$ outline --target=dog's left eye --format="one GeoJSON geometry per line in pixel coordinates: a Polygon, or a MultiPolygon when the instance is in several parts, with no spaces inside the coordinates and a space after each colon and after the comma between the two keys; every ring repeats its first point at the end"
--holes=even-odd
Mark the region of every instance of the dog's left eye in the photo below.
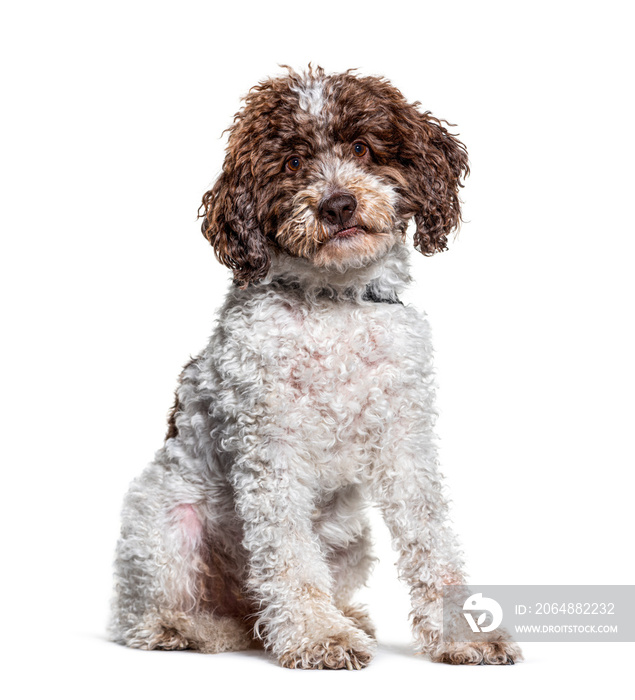
{"type": "Polygon", "coordinates": [[[293,172],[297,172],[302,166],[302,162],[300,158],[296,156],[294,156],[286,160],[286,165],[287,169],[293,172]]]}
{"type": "Polygon", "coordinates": [[[353,149],[356,156],[361,157],[365,156],[368,152],[368,147],[362,142],[357,141],[353,145],[353,149]]]}

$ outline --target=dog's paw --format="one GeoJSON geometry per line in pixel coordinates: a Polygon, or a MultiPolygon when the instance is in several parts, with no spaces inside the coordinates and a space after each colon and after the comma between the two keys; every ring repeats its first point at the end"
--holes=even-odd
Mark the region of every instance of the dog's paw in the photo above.
{"type": "Polygon", "coordinates": [[[365,606],[357,605],[349,605],[342,608],[342,612],[357,628],[361,630],[373,639],[376,639],[376,630],[365,606]]]}
{"type": "Polygon", "coordinates": [[[491,638],[480,641],[458,642],[448,642],[440,645],[438,649],[431,653],[431,659],[436,662],[458,665],[462,664],[473,665],[512,665],[523,658],[520,648],[508,638],[502,636],[498,638],[491,638]]]}
{"type": "Polygon", "coordinates": [[[284,654],[280,659],[280,664],[287,668],[310,669],[337,669],[360,670],[369,664],[373,656],[375,645],[374,641],[366,635],[359,632],[352,634],[345,631],[340,633],[335,633],[325,639],[309,642],[300,649],[284,654]]]}

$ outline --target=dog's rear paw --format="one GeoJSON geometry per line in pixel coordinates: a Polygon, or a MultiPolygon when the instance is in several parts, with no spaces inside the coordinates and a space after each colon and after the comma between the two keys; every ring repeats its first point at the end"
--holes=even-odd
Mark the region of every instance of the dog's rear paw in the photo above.
{"type": "Polygon", "coordinates": [[[376,639],[376,630],[365,606],[357,605],[349,605],[342,608],[342,612],[348,619],[352,621],[355,626],[360,629],[373,639],[376,639]]]}
{"type": "Polygon", "coordinates": [[[431,659],[436,662],[458,665],[458,664],[479,665],[512,665],[523,658],[520,648],[511,640],[501,636],[500,638],[489,639],[481,641],[459,642],[450,642],[442,644],[436,651],[431,654],[431,659]]]}
{"type": "Polygon", "coordinates": [[[337,669],[360,670],[369,664],[373,656],[375,645],[372,639],[366,635],[358,633],[354,635],[344,632],[338,633],[319,641],[309,643],[301,649],[283,655],[280,659],[281,666],[288,668],[311,669],[337,669]]]}

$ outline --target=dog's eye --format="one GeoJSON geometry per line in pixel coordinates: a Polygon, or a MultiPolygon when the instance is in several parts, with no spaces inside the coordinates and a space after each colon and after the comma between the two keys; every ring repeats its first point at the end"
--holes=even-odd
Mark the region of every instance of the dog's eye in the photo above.
{"type": "Polygon", "coordinates": [[[353,145],[353,149],[356,156],[361,157],[365,156],[368,152],[368,147],[362,142],[357,141],[353,145]]]}
{"type": "Polygon", "coordinates": [[[302,161],[298,156],[293,156],[286,161],[286,166],[290,171],[295,172],[299,170],[302,166],[302,161]]]}

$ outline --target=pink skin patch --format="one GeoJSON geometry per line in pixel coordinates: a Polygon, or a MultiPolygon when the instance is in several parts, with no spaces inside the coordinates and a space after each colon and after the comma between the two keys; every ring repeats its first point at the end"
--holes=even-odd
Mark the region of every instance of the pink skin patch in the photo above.
{"type": "Polygon", "coordinates": [[[187,544],[192,545],[196,545],[202,537],[203,529],[201,522],[194,508],[191,504],[182,504],[173,508],[171,513],[178,524],[187,544]]]}
{"type": "Polygon", "coordinates": [[[336,238],[346,238],[351,237],[364,232],[364,230],[360,227],[355,226],[353,227],[347,228],[336,232],[333,237],[336,238]]]}

